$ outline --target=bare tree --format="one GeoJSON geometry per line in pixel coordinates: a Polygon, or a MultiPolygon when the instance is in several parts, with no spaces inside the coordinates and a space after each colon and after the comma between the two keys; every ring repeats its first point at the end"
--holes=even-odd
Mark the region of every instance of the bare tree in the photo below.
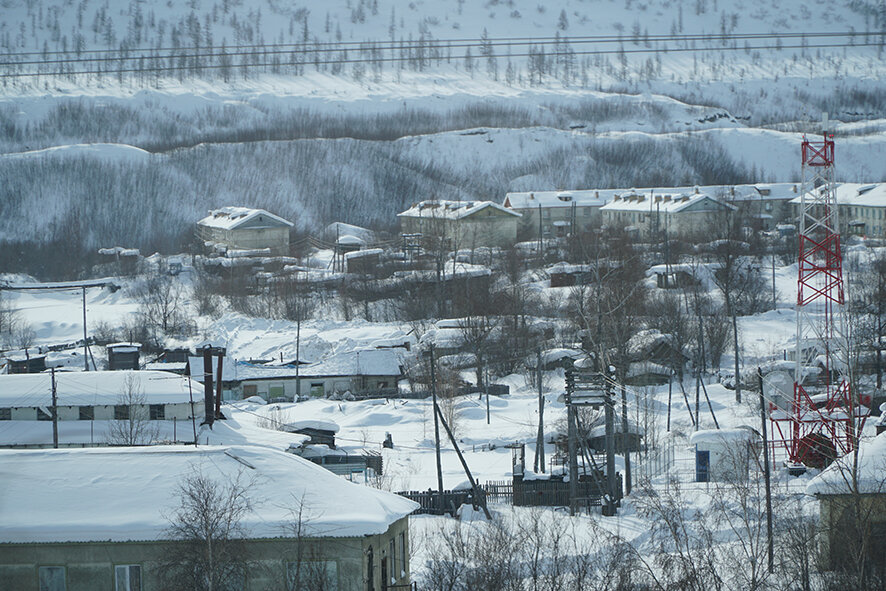
{"type": "Polygon", "coordinates": [[[464,318],[459,320],[458,324],[461,335],[464,350],[474,356],[476,382],[479,388],[485,383],[484,371],[487,367],[488,358],[496,344],[495,332],[499,324],[499,318],[492,316],[485,315],[464,318]]]}
{"type": "Polygon", "coordinates": [[[123,391],[118,395],[115,407],[115,419],[111,421],[107,435],[108,445],[126,446],[149,445],[158,438],[160,429],[159,424],[155,420],[151,420],[150,409],[139,378],[135,372],[131,372],[123,379],[123,391]]]}
{"type": "Polygon", "coordinates": [[[249,566],[247,550],[243,541],[246,532],[242,524],[243,518],[251,512],[253,507],[249,497],[249,484],[243,482],[242,472],[226,483],[217,482],[198,470],[185,478],[178,488],[178,505],[172,514],[167,517],[170,523],[165,536],[173,543],[166,545],[162,573],[164,588],[173,591],[221,591],[232,588],[242,588],[249,566]]]}
{"type": "Polygon", "coordinates": [[[180,284],[168,275],[157,275],[147,280],[138,296],[139,306],[139,315],[144,325],[163,335],[185,334],[188,325],[185,310],[185,303],[184,294],[180,284]]]}

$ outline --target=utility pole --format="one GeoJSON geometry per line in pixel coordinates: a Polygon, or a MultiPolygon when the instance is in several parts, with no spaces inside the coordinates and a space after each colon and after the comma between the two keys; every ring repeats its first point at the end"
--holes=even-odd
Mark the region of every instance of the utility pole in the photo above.
{"type": "Polygon", "coordinates": [[[53,448],[58,450],[58,420],[57,397],[57,391],[55,377],[55,368],[51,368],[51,396],[52,400],[51,411],[52,424],[53,442],[53,448]]]}
{"type": "Polygon", "coordinates": [[[214,397],[213,384],[212,351],[211,346],[206,346],[203,351],[204,369],[204,419],[203,424],[208,424],[211,429],[214,422],[215,409],[213,399],[214,397]]]}
{"type": "Polygon", "coordinates": [[[539,417],[535,459],[534,464],[534,471],[544,473],[545,469],[544,442],[544,405],[543,388],[542,361],[541,350],[537,349],[537,377],[538,389],[539,417]]]}
{"type": "Polygon", "coordinates": [[[572,404],[570,396],[567,406],[568,436],[569,476],[570,515],[574,516],[576,511],[577,497],[578,466],[577,459],[576,407],[572,404]]]}
{"type": "Polygon", "coordinates": [[[84,367],[85,371],[89,371],[89,361],[88,363],[89,356],[88,352],[87,331],[86,301],[86,287],[82,286],[82,302],[83,324],[83,335],[84,357],[84,367]]]}
{"type": "Polygon", "coordinates": [[[604,398],[605,422],[606,458],[606,477],[608,500],[604,505],[603,510],[603,515],[612,516],[616,514],[616,495],[615,463],[614,418],[614,404],[611,381],[607,380],[606,382],[604,398]]]}
{"type": "Polygon", "coordinates": [[[773,524],[772,519],[771,491],[770,474],[769,447],[767,432],[767,424],[766,409],[763,386],[763,378],[761,369],[758,367],[757,371],[760,394],[761,430],[763,441],[764,467],[764,477],[766,497],[767,525],[768,557],[768,568],[770,573],[774,572],[773,524]]]}
{"type": "Polygon", "coordinates": [[[191,419],[193,431],[194,439],[194,445],[196,448],[198,441],[197,443],[196,421],[194,409],[193,393],[192,389],[192,385],[191,376],[186,377],[188,383],[189,395],[191,414],[191,419]]]}
{"type": "Polygon", "coordinates": [[[622,408],[622,436],[621,441],[623,448],[623,453],[625,468],[625,495],[629,495],[632,487],[632,482],[630,456],[628,441],[627,437],[629,430],[627,414],[626,389],[624,383],[620,384],[622,408]]]}
{"type": "Polygon", "coordinates": [[[671,411],[672,399],[672,394],[673,378],[674,372],[672,369],[669,378],[668,401],[667,417],[667,421],[666,432],[670,432],[671,411]]]}
{"type": "Polygon", "coordinates": [[[485,380],[484,385],[485,383],[486,397],[486,411],[487,425],[489,425],[491,420],[490,411],[489,386],[489,382],[488,367],[484,368],[485,374],[485,380]]]}
{"type": "Polygon", "coordinates": [[[433,343],[430,346],[430,364],[431,386],[434,419],[435,441],[436,464],[438,485],[438,506],[441,516],[443,513],[443,483],[441,459],[440,444],[440,439],[437,396],[436,389],[435,354],[435,347],[433,343]]]}

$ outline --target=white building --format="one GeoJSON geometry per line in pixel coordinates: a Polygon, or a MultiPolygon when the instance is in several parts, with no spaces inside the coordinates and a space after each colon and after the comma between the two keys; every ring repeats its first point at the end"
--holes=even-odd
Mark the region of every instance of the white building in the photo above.
{"type": "MultiPolygon", "coordinates": [[[[837,185],[836,192],[841,235],[859,235],[874,238],[886,238],[886,183],[861,184],[857,183],[842,183],[837,185]]],[[[800,196],[791,201],[796,216],[799,216],[800,196]]]]}
{"type": "Polygon", "coordinates": [[[168,543],[169,519],[177,511],[183,483],[196,475],[225,487],[240,475],[252,506],[241,517],[243,551],[249,556],[238,588],[247,591],[309,587],[308,583],[292,581],[309,563],[319,567],[329,577],[323,588],[353,591],[397,585],[404,589],[410,586],[408,515],[418,508],[417,503],[387,492],[357,485],[295,455],[261,446],[157,446],[141,447],[46,450],[0,450],[0,464],[4,475],[0,509],[0,587],[21,591],[111,589],[117,580],[116,590],[162,589],[169,558],[179,552],[168,543]]]}
{"type": "MultiPolygon", "coordinates": [[[[151,420],[186,420],[192,416],[203,417],[203,399],[201,385],[192,382],[190,392],[187,378],[169,372],[123,370],[119,371],[71,372],[55,372],[58,421],[90,421],[126,419],[131,412],[137,412],[151,420]],[[193,412],[191,405],[191,393],[193,393],[193,412]],[[138,405],[129,403],[138,399],[138,405]]],[[[37,374],[0,375],[0,421],[51,421],[52,391],[52,376],[48,371],[37,374]]]]}
{"type": "Polygon", "coordinates": [[[229,206],[210,211],[208,216],[197,222],[197,236],[209,248],[220,247],[227,250],[268,250],[267,254],[278,255],[289,255],[289,233],[293,223],[261,209],[229,206]]]}
{"type": "Polygon", "coordinates": [[[726,204],[702,192],[672,193],[665,189],[660,194],[657,190],[645,191],[632,191],[614,196],[612,201],[603,206],[601,210],[603,225],[611,227],[634,227],[642,237],[656,236],[667,231],[669,236],[680,237],[686,239],[709,237],[719,228],[723,226],[736,209],[733,205],[726,204]]]}
{"type": "Polygon", "coordinates": [[[519,228],[523,238],[538,238],[540,231],[542,237],[563,237],[570,233],[588,230],[601,224],[600,208],[606,203],[608,191],[594,190],[572,190],[564,191],[512,192],[507,194],[503,203],[505,207],[523,215],[519,228]]]}
{"type": "Polygon", "coordinates": [[[424,239],[439,238],[447,242],[450,249],[472,249],[478,247],[504,247],[514,244],[517,240],[517,231],[521,214],[491,201],[462,201],[426,200],[415,204],[404,212],[398,213],[402,234],[421,234],[424,239]]]}

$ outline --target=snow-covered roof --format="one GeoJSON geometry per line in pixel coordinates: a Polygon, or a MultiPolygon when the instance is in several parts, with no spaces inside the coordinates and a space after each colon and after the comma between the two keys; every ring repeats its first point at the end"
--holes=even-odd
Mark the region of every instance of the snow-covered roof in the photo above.
{"type": "MultiPolygon", "coordinates": [[[[187,378],[169,372],[159,371],[93,371],[87,372],[56,372],[55,376],[58,406],[81,406],[114,405],[119,403],[119,397],[127,391],[130,379],[137,390],[142,393],[147,404],[164,404],[190,402],[187,378]]],[[[25,407],[46,406],[51,404],[51,375],[47,372],[35,374],[0,375],[0,407],[25,407]]],[[[202,399],[202,388],[196,384],[192,386],[195,402],[202,399]]]]}
{"type": "Polygon", "coordinates": [[[738,427],[740,428],[726,429],[700,430],[693,433],[690,437],[689,444],[694,445],[701,443],[716,443],[726,445],[736,442],[745,441],[753,441],[757,439],[758,435],[753,429],[745,427],[738,427]]]}
{"type": "MultiPolygon", "coordinates": [[[[876,437],[861,443],[858,450],[858,464],[857,479],[859,493],[886,493],[886,435],[881,434],[876,437]]],[[[816,495],[850,494],[852,478],[851,473],[854,456],[850,453],[838,459],[820,474],[813,478],[806,487],[807,494],[816,495]]]]}
{"type": "Polygon", "coordinates": [[[515,217],[520,217],[521,214],[491,201],[461,201],[439,200],[426,200],[415,204],[404,212],[399,213],[397,217],[408,217],[434,219],[462,219],[489,207],[515,217]]]}
{"type": "Polygon", "coordinates": [[[639,331],[631,336],[627,344],[628,353],[631,357],[636,359],[648,354],[654,349],[662,345],[671,345],[674,340],[672,335],[662,333],[657,329],[645,329],[639,331]]]}
{"type": "Polygon", "coordinates": [[[625,211],[648,212],[677,213],[695,205],[707,201],[715,204],[725,209],[734,210],[734,206],[715,199],[704,193],[671,193],[666,191],[661,193],[655,192],[632,192],[617,196],[600,209],[607,211],[625,211]]]}
{"type": "MultiPolygon", "coordinates": [[[[333,354],[312,364],[302,365],[297,369],[293,366],[261,365],[225,358],[223,365],[223,382],[235,382],[249,380],[323,377],[346,376],[401,376],[402,352],[396,349],[363,349],[333,354]]],[[[190,357],[193,378],[200,383],[203,379],[203,359],[199,357],[190,357]]],[[[217,376],[217,361],[213,357],[213,375],[217,376]]]]}
{"type": "Polygon", "coordinates": [[[353,537],[383,533],[395,521],[411,513],[419,505],[397,495],[348,482],[321,467],[289,453],[258,446],[155,446],[151,447],[38,450],[0,450],[4,493],[0,501],[0,543],[67,542],[161,540],[170,522],[163,516],[172,513],[178,502],[178,488],[187,477],[197,472],[220,483],[229,483],[239,472],[249,484],[248,495],[253,502],[253,510],[244,516],[241,524],[251,538],[291,537],[296,499],[302,503],[302,525],[312,537],[353,537]]]}
{"type": "Polygon", "coordinates": [[[305,366],[300,369],[300,375],[307,377],[340,376],[401,376],[402,356],[401,351],[394,349],[363,349],[365,350],[350,351],[331,355],[314,364],[305,366]]]}
{"type": "Polygon", "coordinates": [[[796,197],[800,188],[799,183],[759,183],[752,185],[737,185],[729,189],[725,199],[728,201],[750,201],[773,200],[789,200],[796,197]]]}
{"type": "MultiPolygon", "coordinates": [[[[839,183],[836,188],[836,196],[838,205],[846,205],[870,207],[886,207],[886,183],[870,183],[866,184],[856,183],[839,183]]],[[[791,204],[799,204],[802,197],[798,196],[791,200],[791,204]]]]}
{"type": "Polygon", "coordinates": [[[268,226],[278,226],[283,225],[291,227],[295,224],[280,217],[270,213],[265,210],[233,206],[222,207],[222,208],[210,211],[208,216],[200,220],[198,224],[203,226],[224,229],[234,229],[256,218],[261,217],[261,221],[269,221],[268,226]]]}
{"type": "Polygon", "coordinates": [[[316,420],[307,419],[290,422],[285,424],[283,429],[289,432],[297,432],[301,430],[308,429],[323,431],[328,431],[334,433],[338,433],[340,429],[339,425],[333,421],[323,420],[316,420]]]}
{"type": "Polygon", "coordinates": [[[116,343],[111,343],[105,346],[108,349],[112,349],[116,352],[135,352],[140,351],[141,347],[142,347],[141,343],[131,342],[120,342],[116,343]]]}
{"type": "Polygon", "coordinates": [[[363,250],[355,251],[344,254],[346,260],[350,260],[360,258],[371,256],[378,256],[383,253],[383,249],[365,249],[363,250]]]}
{"type": "Polygon", "coordinates": [[[516,192],[507,193],[504,202],[504,206],[513,209],[529,209],[541,207],[545,208],[562,207],[600,207],[610,199],[612,190],[571,190],[567,191],[550,191],[516,192]]]}

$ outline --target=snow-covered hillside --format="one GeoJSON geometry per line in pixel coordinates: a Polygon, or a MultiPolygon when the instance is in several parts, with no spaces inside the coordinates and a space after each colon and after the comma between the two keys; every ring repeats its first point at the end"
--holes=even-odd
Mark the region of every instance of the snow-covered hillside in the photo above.
{"type": "Polygon", "coordinates": [[[119,3],[5,0],[0,21],[0,47],[8,53],[0,71],[0,177],[0,241],[91,249],[113,243],[153,250],[178,250],[190,236],[193,222],[211,208],[232,204],[264,207],[291,220],[308,233],[333,220],[393,228],[396,212],[426,197],[502,199],[507,190],[518,190],[798,180],[797,132],[814,131],[822,110],[837,121],[839,179],[876,182],[886,177],[882,156],[886,111],[879,31],[886,23],[872,2],[853,1],[844,5],[700,0],[508,2],[336,0],[322,4],[253,0],[119,3]],[[815,37],[827,29],[837,37],[815,37]],[[249,46],[236,56],[234,45],[249,46]]]}

